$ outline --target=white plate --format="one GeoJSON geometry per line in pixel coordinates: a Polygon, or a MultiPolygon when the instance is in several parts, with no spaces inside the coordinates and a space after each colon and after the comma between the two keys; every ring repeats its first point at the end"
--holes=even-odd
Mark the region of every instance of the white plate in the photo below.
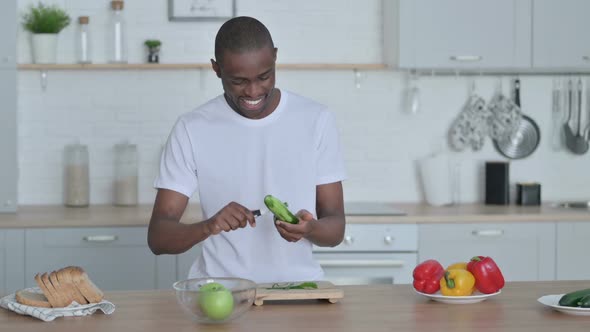
{"type": "Polygon", "coordinates": [[[475,295],[467,296],[446,296],[439,293],[433,294],[428,294],[420,292],[416,290],[415,291],[419,294],[424,296],[432,300],[443,303],[454,304],[468,304],[477,303],[486,300],[487,298],[495,296],[501,293],[501,289],[497,293],[487,294],[475,293],[475,295]]]}
{"type": "Polygon", "coordinates": [[[590,308],[571,307],[563,306],[559,306],[559,301],[564,294],[554,294],[552,295],[546,295],[539,298],[538,301],[542,304],[550,307],[558,311],[571,315],[590,316],[590,308]]]}

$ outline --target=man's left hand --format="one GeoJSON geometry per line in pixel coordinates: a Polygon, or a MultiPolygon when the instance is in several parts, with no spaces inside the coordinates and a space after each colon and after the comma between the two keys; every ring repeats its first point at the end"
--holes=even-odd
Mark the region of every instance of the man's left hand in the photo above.
{"type": "Polygon", "coordinates": [[[307,236],[311,232],[313,227],[313,223],[317,221],[309,211],[305,210],[300,210],[296,215],[299,220],[299,224],[293,224],[283,221],[276,219],[275,221],[275,225],[280,235],[286,240],[290,242],[296,242],[307,236]]]}

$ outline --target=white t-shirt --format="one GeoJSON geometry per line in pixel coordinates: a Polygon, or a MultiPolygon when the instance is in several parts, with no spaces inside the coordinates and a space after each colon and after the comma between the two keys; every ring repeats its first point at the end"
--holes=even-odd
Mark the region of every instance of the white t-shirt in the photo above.
{"type": "MultiPolygon", "coordinates": [[[[159,175],[155,181],[154,187],[173,190],[191,197],[198,188],[204,218],[208,219],[230,202],[234,201],[252,210],[264,207],[264,198],[268,193],[286,202],[294,213],[302,209],[309,210],[316,217],[316,185],[338,182],[346,178],[342,153],[334,118],[326,107],[303,97],[282,90],[280,102],[274,112],[262,119],[248,119],[235,112],[227,103],[223,95],[218,96],[195,110],[181,116],[174,126],[162,155],[159,175]]],[[[304,239],[294,243],[284,240],[274,226],[272,212],[258,218],[254,228],[248,226],[240,229],[211,236],[204,241],[201,254],[190,269],[189,278],[202,277],[240,277],[259,282],[276,282],[302,280],[321,280],[324,271],[312,256],[312,243],[304,239]]]]}

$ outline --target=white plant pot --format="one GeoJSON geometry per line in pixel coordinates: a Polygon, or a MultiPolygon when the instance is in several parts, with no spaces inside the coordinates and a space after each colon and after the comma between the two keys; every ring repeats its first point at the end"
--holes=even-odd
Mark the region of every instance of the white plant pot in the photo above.
{"type": "Polygon", "coordinates": [[[33,34],[31,39],[32,45],[32,50],[33,62],[37,64],[49,64],[56,63],[57,51],[57,38],[58,34],[51,34],[45,33],[43,34],[33,34]]]}

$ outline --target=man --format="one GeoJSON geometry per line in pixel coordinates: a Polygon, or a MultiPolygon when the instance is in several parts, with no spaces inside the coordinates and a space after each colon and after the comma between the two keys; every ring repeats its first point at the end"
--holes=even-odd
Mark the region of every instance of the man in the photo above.
{"type": "Polygon", "coordinates": [[[178,119],[170,135],[161,159],[160,172],[154,184],[158,191],[149,227],[148,243],[154,254],[179,254],[203,241],[202,253],[190,269],[189,277],[240,277],[259,282],[273,282],[323,279],[323,271],[312,255],[312,244],[319,246],[336,246],[342,241],[345,224],[341,181],[346,177],[334,118],[323,106],[305,98],[275,88],[275,72],[277,51],[267,28],[258,20],[248,17],[236,17],[224,23],[217,34],[215,42],[215,60],[211,60],[213,70],[221,80],[224,93],[178,119]],[[274,219],[271,212],[256,219],[251,210],[264,208],[263,200],[267,193],[287,202],[299,219],[298,225],[274,219]],[[179,223],[189,199],[198,188],[204,221],[189,224],[179,223]]]}

